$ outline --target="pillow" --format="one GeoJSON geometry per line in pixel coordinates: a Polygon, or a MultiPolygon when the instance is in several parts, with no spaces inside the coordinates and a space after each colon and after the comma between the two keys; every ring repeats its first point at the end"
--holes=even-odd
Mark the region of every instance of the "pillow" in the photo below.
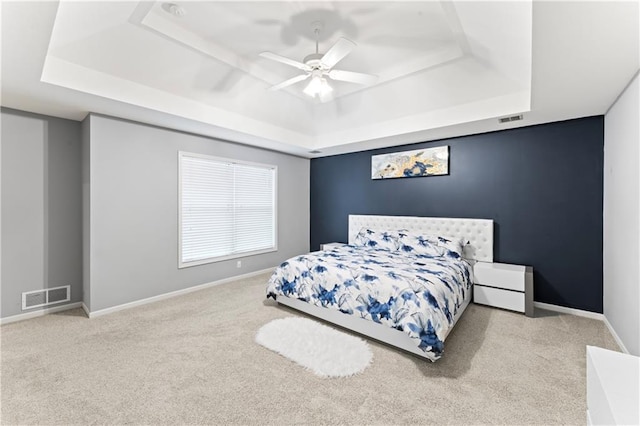
{"type": "Polygon", "coordinates": [[[385,231],[377,231],[366,228],[362,228],[356,237],[355,242],[356,245],[364,246],[370,248],[385,249],[394,251],[398,249],[397,234],[385,231]]]}
{"type": "Polygon", "coordinates": [[[438,245],[438,241],[437,238],[422,235],[405,230],[398,230],[398,250],[404,252],[432,256],[442,256],[444,253],[444,249],[438,245]]]}
{"type": "Polygon", "coordinates": [[[436,236],[437,241],[437,245],[443,250],[443,254],[449,257],[458,258],[462,258],[463,250],[464,246],[469,243],[461,237],[456,237],[436,236]]]}

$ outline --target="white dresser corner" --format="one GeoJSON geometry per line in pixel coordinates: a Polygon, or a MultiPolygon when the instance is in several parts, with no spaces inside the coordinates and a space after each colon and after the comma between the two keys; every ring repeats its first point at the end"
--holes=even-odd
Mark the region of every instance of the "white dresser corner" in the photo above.
{"type": "Polygon", "coordinates": [[[588,345],[586,349],[587,365],[587,423],[591,425],[640,425],[640,358],[635,356],[588,345]]]}

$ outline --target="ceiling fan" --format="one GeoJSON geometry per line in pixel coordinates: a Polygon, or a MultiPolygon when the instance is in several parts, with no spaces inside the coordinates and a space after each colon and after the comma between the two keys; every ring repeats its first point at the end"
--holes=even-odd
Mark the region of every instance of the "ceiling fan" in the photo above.
{"type": "Polygon", "coordinates": [[[310,96],[325,102],[331,99],[332,88],[327,81],[327,77],[333,80],[368,85],[374,84],[377,80],[377,76],[363,73],[333,69],[333,67],[356,47],[355,43],[345,38],[341,38],[324,54],[320,54],[318,50],[318,36],[323,26],[321,22],[313,22],[312,26],[316,37],[316,52],[306,56],[301,62],[269,52],[260,53],[261,57],[277,61],[306,72],[270,87],[270,91],[276,91],[311,78],[311,80],[303,92],[310,96]]]}

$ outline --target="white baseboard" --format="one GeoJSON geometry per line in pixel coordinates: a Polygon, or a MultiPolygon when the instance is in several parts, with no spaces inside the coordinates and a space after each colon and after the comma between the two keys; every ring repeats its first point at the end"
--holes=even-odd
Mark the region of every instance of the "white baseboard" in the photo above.
{"type": "Polygon", "coordinates": [[[596,313],[582,310],[570,308],[539,302],[534,302],[534,307],[551,311],[568,314],[589,318],[603,321],[615,340],[622,352],[629,354],[629,352],[622,341],[613,328],[607,319],[603,314],[596,313]]]}
{"type": "Polygon", "coordinates": [[[83,305],[82,302],[76,302],[53,307],[43,309],[16,315],[4,318],[0,318],[0,325],[2,325],[25,320],[50,314],[64,311],[81,307],[83,305]]]}
{"type": "Polygon", "coordinates": [[[86,316],[89,317],[90,315],[90,311],[89,309],[83,301],[81,306],[84,311],[86,316]]]}
{"type": "Polygon", "coordinates": [[[573,315],[583,317],[600,320],[604,318],[603,314],[586,311],[578,309],[564,307],[556,305],[539,302],[534,302],[534,307],[546,310],[551,311],[573,315]]]}
{"type": "Polygon", "coordinates": [[[95,311],[90,311],[85,307],[85,311],[89,318],[94,318],[123,310],[163,300],[201,290],[211,287],[234,281],[248,278],[272,271],[276,267],[272,267],[261,270],[227,278],[171,292],[143,299],[95,311]]]}
{"type": "Polygon", "coordinates": [[[603,321],[614,338],[616,342],[620,348],[623,353],[629,354],[629,352],[624,344],[610,323],[607,318],[603,314],[603,321]]]}

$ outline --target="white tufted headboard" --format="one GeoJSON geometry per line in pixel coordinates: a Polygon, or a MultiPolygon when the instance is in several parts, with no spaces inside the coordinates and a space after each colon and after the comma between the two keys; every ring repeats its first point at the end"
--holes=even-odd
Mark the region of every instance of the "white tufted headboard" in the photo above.
{"type": "Polygon", "coordinates": [[[399,216],[353,215],[349,215],[349,229],[348,244],[355,243],[355,238],[362,227],[383,231],[394,231],[402,229],[421,232],[425,235],[434,235],[454,237],[462,237],[470,242],[463,251],[463,257],[467,259],[493,263],[493,220],[487,219],[447,218],[399,216]]]}

